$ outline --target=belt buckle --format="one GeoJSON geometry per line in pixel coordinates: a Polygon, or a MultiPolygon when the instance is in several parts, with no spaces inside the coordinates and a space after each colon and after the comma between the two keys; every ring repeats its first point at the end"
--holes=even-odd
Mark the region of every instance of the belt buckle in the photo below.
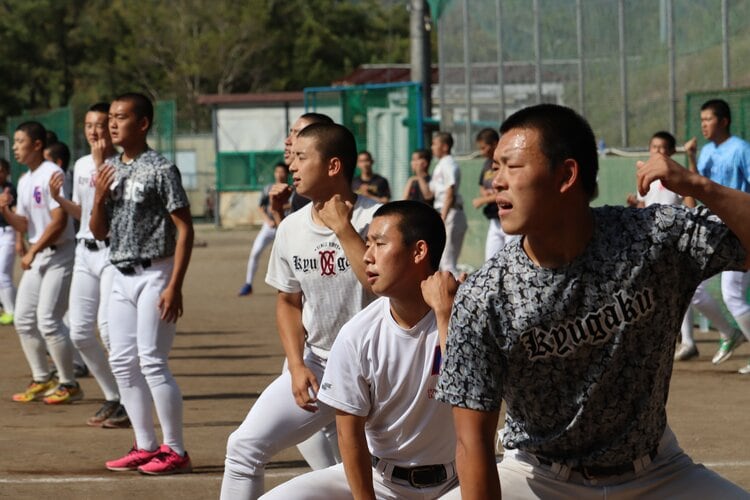
{"type": "Polygon", "coordinates": [[[409,470],[409,482],[413,487],[420,488],[431,487],[445,480],[447,477],[444,467],[440,466],[443,472],[442,477],[439,477],[438,468],[435,466],[424,466],[420,467],[415,467],[409,470]]]}

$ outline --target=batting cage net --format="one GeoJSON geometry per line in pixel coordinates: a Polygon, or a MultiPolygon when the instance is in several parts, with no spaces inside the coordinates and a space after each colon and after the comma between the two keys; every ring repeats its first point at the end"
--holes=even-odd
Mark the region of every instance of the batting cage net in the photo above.
{"type": "MultiPolygon", "coordinates": [[[[21,123],[32,120],[41,123],[46,129],[54,132],[60,141],[65,143],[71,150],[72,155],[76,153],[73,147],[75,134],[73,111],[71,107],[63,107],[37,113],[27,113],[17,116],[7,118],[7,132],[12,146],[14,132],[21,123]]],[[[14,183],[25,170],[25,167],[23,167],[16,162],[11,152],[11,158],[7,158],[11,162],[12,176],[14,183]]]]}
{"type": "Polygon", "coordinates": [[[262,151],[260,152],[221,152],[217,154],[217,165],[216,190],[221,191],[236,191],[257,190],[261,189],[267,184],[274,182],[273,171],[275,166],[283,157],[283,151],[262,151]]]}

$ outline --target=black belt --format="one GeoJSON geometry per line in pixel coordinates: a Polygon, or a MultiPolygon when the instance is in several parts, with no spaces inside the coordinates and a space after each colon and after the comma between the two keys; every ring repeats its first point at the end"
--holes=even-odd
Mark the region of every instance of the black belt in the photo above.
{"type": "MultiPolygon", "coordinates": [[[[80,239],[79,241],[83,242],[86,249],[93,251],[98,251],[100,248],[96,239],[80,239]]],[[[102,241],[106,247],[110,247],[110,242],[109,238],[102,241]]]]}
{"type": "MultiPolygon", "coordinates": [[[[407,482],[412,486],[416,488],[425,488],[439,485],[447,480],[447,472],[444,465],[429,465],[417,467],[409,468],[394,466],[390,477],[407,482]]],[[[372,464],[375,468],[380,461],[378,457],[372,456],[372,464]]]]}
{"type": "Polygon", "coordinates": [[[136,274],[136,267],[140,267],[144,269],[151,267],[152,263],[151,259],[144,259],[131,266],[127,266],[117,267],[117,269],[124,275],[132,275],[136,274]]]}
{"type": "MultiPolygon", "coordinates": [[[[611,466],[583,466],[581,465],[570,467],[571,471],[577,472],[588,479],[607,476],[616,476],[635,472],[634,462],[630,462],[611,466]]],[[[548,466],[552,465],[556,463],[541,456],[535,455],[541,464],[548,466]]],[[[658,452],[658,447],[654,447],[648,454],[649,458],[653,461],[658,452]]]]}

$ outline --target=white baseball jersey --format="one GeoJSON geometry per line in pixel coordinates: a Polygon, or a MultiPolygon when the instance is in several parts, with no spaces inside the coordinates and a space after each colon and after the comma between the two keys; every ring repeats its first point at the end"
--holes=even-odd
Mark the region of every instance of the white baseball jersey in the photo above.
{"type": "Polygon", "coordinates": [[[430,312],[411,329],[404,329],[392,318],[389,298],[382,297],[376,300],[345,324],[334,344],[321,383],[318,398],[323,403],[350,414],[367,417],[365,430],[370,451],[373,455],[399,466],[408,467],[452,462],[455,455],[455,436],[452,423],[451,407],[436,400],[435,395],[441,360],[438,331],[434,312],[430,312]]]}
{"type": "Polygon", "coordinates": [[[96,175],[96,168],[91,153],[77,160],[74,167],[73,182],[72,201],[81,206],[80,228],[76,236],[79,239],[95,239],[90,229],[89,224],[92,209],[94,201],[96,175]]]}
{"type": "Polygon", "coordinates": [[[446,192],[450,186],[454,186],[454,207],[462,207],[462,199],[459,193],[460,181],[460,170],[458,165],[454,158],[450,155],[446,155],[439,160],[434,170],[429,184],[430,188],[434,195],[434,200],[433,205],[436,210],[440,211],[444,205],[446,192]]]}
{"type": "MultiPolygon", "coordinates": [[[[302,319],[307,336],[306,342],[315,354],[325,359],[338,332],[345,323],[371,301],[374,297],[366,292],[359,282],[334,232],[313,222],[311,203],[283,219],[277,230],[266,277],[266,283],[282,292],[291,293],[302,292],[304,297],[302,319]]],[[[364,239],[374,213],[381,204],[363,196],[358,196],[351,218],[352,225],[364,239]]]]}
{"type": "Polygon", "coordinates": [[[653,204],[672,205],[682,205],[683,199],[681,196],[664,187],[660,180],[657,179],[651,182],[648,192],[643,196],[638,193],[637,199],[644,202],[645,206],[649,206],[653,204]]]}
{"type": "MultiPolygon", "coordinates": [[[[18,193],[17,214],[27,218],[28,224],[27,234],[30,243],[36,243],[52,220],[50,211],[61,206],[50,196],[49,181],[54,174],[62,171],[58,166],[51,162],[45,161],[34,170],[20,178],[17,191],[18,193]]],[[[54,244],[60,244],[74,239],[74,230],[73,225],[69,219],[65,229],[58,239],[54,244]]],[[[60,192],[64,197],[64,187],[60,192]]]]}

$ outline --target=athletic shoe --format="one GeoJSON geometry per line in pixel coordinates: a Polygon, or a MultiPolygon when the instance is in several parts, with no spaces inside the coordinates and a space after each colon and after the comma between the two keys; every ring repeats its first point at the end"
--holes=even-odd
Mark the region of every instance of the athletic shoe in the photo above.
{"type": "Polygon", "coordinates": [[[722,338],[719,343],[719,348],[712,359],[712,363],[716,365],[720,364],[727,360],[732,356],[734,349],[738,346],[745,340],[744,336],[740,330],[735,330],[729,338],[727,339],[722,338]]]}
{"type": "Polygon", "coordinates": [[[117,428],[129,428],[131,425],[130,421],[124,406],[120,405],[119,406],[114,413],[101,423],[101,427],[110,429],[117,428]]]}
{"type": "Polygon", "coordinates": [[[240,290],[238,294],[238,296],[246,296],[252,294],[252,284],[246,283],[245,283],[240,290]]]}
{"type": "Polygon", "coordinates": [[[739,374],[746,375],[750,374],[750,361],[747,365],[739,369],[738,372],[739,374]]]}
{"type": "Polygon", "coordinates": [[[32,380],[24,392],[15,394],[12,397],[13,401],[20,402],[25,402],[23,403],[34,401],[43,398],[47,392],[51,390],[54,391],[57,386],[57,381],[51,378],[47,381],[43,382],[37,382],[32,380]]]}
{"type": "Polygon", "coordinates": [[[691,345],[681,344],[676,351],[674,357],[674,361],[684,361],[689,360],[693,358],[697,358],[699,355],[698,349],[695,345],[691,345]]]}
{"type": "Polygon", "coordinates": [[[78,383],[75,382],[71,384],[60,384],[53,394],[44,398],[44,403],[52,405],[57,404],[64,404],[79,400],[83,398],[83,392],[78,383]]]}
{"type": "Polygon", "coordinates": [[[106,469],[113,471],[128,471],[137,470],[139,466],[149,463],[153,458],[160,454],[161,450],[159,449],[152,451],[137,449],[135,444],[128,453],[121,458],[105,462],[106,469]]]}
{"type": "Polygon", "coordinates": [[[81,365],[81,364],[74,363],[74,376],[77,378],[75,379],[87,377],[90,373],[88,368],[85,364],[81,365]]]}
{"type": "Polygon", "coordinates": [[[140,473],[151,475],[162,475],[186,473],[192,472],[192,465],[187,451],[184,456],[180,456],[167,445],[163,444],[160,448],[158,454],[149,462],[137,468],[140,473]]]}
{"type": "Polygon", "coordinates": [[[14,321],[14,315],[11,313],[4,312],[0,317],[0,325],[12,325],[14,321]]]}
{"type": "Polygon", "coordinates": [[[106,401],[96,413],[95,415],[87,419],[87,425],[96,427],[100,427],[102,423],[114,414],[119,408],[121,406],[119,401],[106,401]]]}

